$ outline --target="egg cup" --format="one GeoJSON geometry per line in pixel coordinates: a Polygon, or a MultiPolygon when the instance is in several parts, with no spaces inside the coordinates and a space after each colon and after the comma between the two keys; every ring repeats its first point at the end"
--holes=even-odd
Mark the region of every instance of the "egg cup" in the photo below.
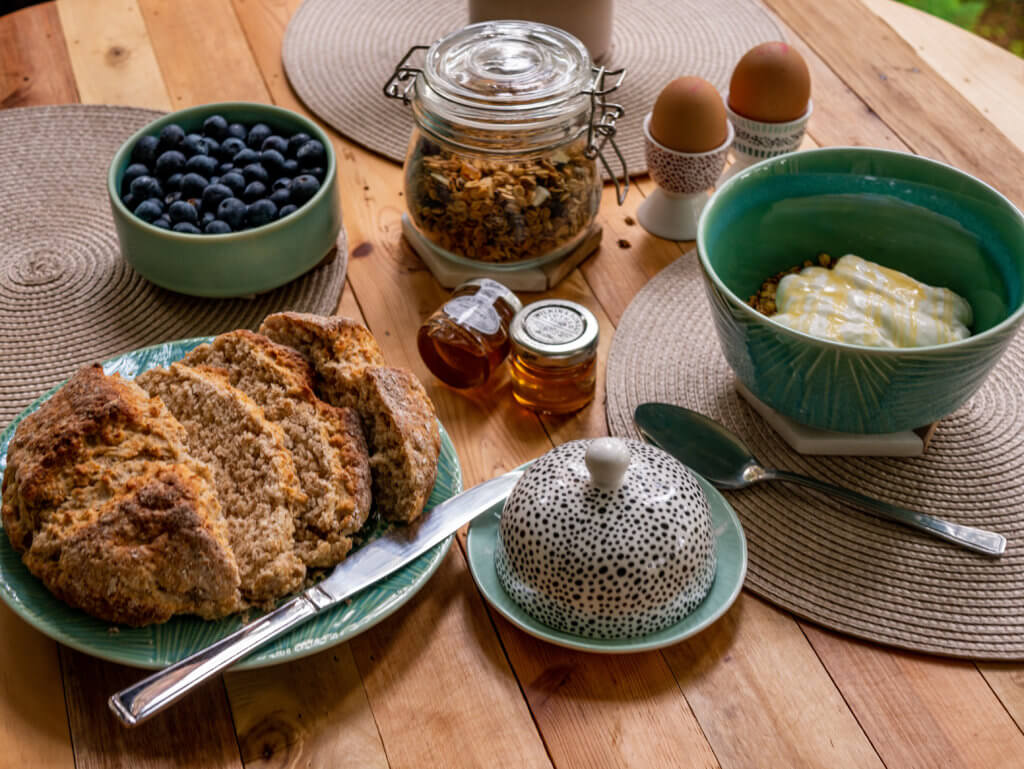
{"type": "Polygon", "coordinates": [[[736,134],[731,123],[727,123],[727,138],[721,145],[709,151],[698,153],[690,153],[673,150],[657,142],[650,133],[651,114],[647,113],[643,124],[646,158],[650,175],[658,186],[641,204],[637,212],[638,221],[648,231],[657,236],[671,240],[692,240],[696,238],[698,218],[709,198],[708,190],[715,186],[724,168],[728,150],[736,134]]]}
{"type": "Polygon", "coordinates": [[[807,123],[813,111],[813,103],[809,100],[804,114],[792,121],[777,123],[758,121],[742,116],[729,107],[728,94],[725,94],[725,105],[728,117],[735,129],[734,160],[722,181],[729,178],[745,168],[767,158],[775,157],[798,150],[804,138],[807,123]]]}

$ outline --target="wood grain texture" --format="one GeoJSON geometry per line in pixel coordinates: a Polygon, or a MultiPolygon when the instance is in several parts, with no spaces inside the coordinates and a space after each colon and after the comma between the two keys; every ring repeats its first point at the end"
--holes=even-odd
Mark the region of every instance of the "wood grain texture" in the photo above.
{"type": "Polygon", "coordinates": [[[77,93],[60,20],[52,2],[26,8],[0,17],[0,108],[66,103],[77,101],[77,93]]]}
{"type": "Polygon", "coordinates": [[[71,66],[79,89],[79,98],[82,103],[122,105],[164,110],[170,109],[170,100],[140,11],[136,0],[57,0],[56,7],[63,27],[67,32],[67,44],[71,66]]]}
{"type": "Polygon", "coordinates": [[[1019,205],[1024,203],[1024,179],[1019,170],[1024,164],[1024,153],[928,64],[882,19],[866,10],[859,0],[833,0],[827,4],[793,0],[765,0],[766,4],[780,16],[835,72],[914,152],[945,161],[983,179],[1019,205]]]}
{"type": "Polygon", "coordinates": [[[107,699],[111,694],[137,682],[146,672],[106,662],[61,646],[65,688],[77,769],[112,769],[117,766],[135,769],[160,769],[164,767],[193,766],[209,769],[238,769],[242,764],[221,677],[189,695],[188,699],[138,727],[126,729],[107,708],[107,699]]]}
{"type": "Polygon", "coordinates": [[[979,663],[978,667],[981,673],[1019,728],[1024,732],[1024,665],[1017,663],[979,663]]]}
{"type": "Polygon", "coordinates": [[[841,688],[847,702],[888,767],[940,767],[982,769],[1018,769],[1024,760],[1024,736],[993,691],[970,662],[947,660],[889,650],[841,637],[831,632],[807,625],[805,632],[841,688]]]}

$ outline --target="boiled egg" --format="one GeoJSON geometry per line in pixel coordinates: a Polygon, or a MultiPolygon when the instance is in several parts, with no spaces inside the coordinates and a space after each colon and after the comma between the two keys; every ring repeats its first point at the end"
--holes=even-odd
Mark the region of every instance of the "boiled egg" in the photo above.
{"type": "Polygon", "coordinates": [[[746,53],[738,63],[731,77],[728,96],[729,107],[739,115],[762,122],[789,122],[802,116],[806,111],[810,97],[810,75],[803,57],[791,46],[783,42],[768,42],[757,46],[746,53]]]}
{"type": "Polygon", "coordinates": [[[672,150],[690,153],[700,153],[715,149],[725,143],[728,133],[727,116],[721,96],[712,84],[699,77],[688,76],[677,78],[666,85],[658,96],[652,109],[649,129],[652,137],[659,143],[672,150]]]}

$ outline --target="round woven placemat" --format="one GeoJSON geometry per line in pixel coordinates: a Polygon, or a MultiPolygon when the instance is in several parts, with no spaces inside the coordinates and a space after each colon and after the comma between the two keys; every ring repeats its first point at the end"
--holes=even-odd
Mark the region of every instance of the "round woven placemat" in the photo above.
{"type": "Polygon", "coordinates": [[[960,410],[941,421],[925,456],[909,459],[866,457],[806,457],[793,451],[735,392],[733,375],[720,351],[704,292],[695,250],[658,273],[633,299],[615,333],[607,363],[607,415],[611,433],[638,438],[631,416],[637,405],[651,400],[672,403],[702,412],[738,433],[764,464],[832,481],[885,500],[962,523],[998,531],[1009,539],[1006,555],[992,560],[850,509],[831,498],[788,484],[767,484],[726,495],[742,520],[749,543],[749,567],[745,587],[783,608],[826,627],[873,641],[922,652],[978,659],[1024,660],[1024,473],[1024,338],[1020,334],[977,394],[960,410]]]}
{"type": "MultiPolygon", "coordinates": [[[[349,139],[401,163],[404,158],[412,123],[411,110],[382,94],[383,85],[402,56],[415,44],[429,44],[469,22],[466,0],[305,0],[287,26],[282,55],[287,78],[305,105],[349,139]]],[[[631,176],[647,172],[641,124],[664,84],[681,75],[699,75],[725,91],[735,63],[750,48],[764,41],[784,39],[781,29],[767,11],[751,0],[617,0],[614,9],[612,48],[606,64],[609,69],[628,67],[624,87],[609,98],[625,107],[616,140],[625,157],[631,176]]]]}
{"type": "Polygon", "coordinates": [[[77,105],[0,110],[0,426],[5,426],[30,402],[84,365],[140,347],[171,340],[219,333],[238,328],[255,328],[267,314],[289,309],[328,314],[334,311],[344,285],[347,256],[342,229],[336,257],[285,286],[253,298],[212,300],[188,297],[156,287],[134,272],[121,258],[106,191],[106,175],[111,158],[128,136],[163,113],[131,108],[77,105]]]}

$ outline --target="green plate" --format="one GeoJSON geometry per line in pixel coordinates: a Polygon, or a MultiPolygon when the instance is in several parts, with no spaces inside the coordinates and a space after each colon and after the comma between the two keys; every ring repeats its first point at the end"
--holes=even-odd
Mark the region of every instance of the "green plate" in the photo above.
{"type": "MultiPolygon", "coordinates": [[[[116,626],[92,617],[58,600],[27,569],[5,535],[0,538],[0,596],[21,618],[54,640],[96,657],[141,668],[161,668],[182,659],[242,627],[242,621],[238,615],[217,621],[206,621],[192,617],[176,617],[166,623],[140,628],[116,626]]],[[[435,572],[452,542],[452,536],[414,561],[345,604],[323,613],[235,665],[233,669],[258,668],[302,657],[347,640],[384,619],[408,601],[435,572]]],[[[105,362],[104,371],[130,378],[150,368],[168,365],[210,338],[200,338],[171,342],[131,352],[105,362]]],[[[442,447],[435,484],[426,510],[463,490],[461,470],[456,452],[446,430],[441,426],[442,447]]],[[[34,411],[60,387],[56,387],[33,403],[0,435],[0,474],[6,467],[7,447],[20,420],[34,411]]]]}
{"type": "Polygon", "coordinates": [[[630,653],[655,649],[675,644],[705,629],[720,617],[738,597],[747,570],[747,550],[745,537],[738,517],[724,497],[708,482],[695,473],[708,498],[716,544],[717,564],[716,575],[709,594],[696,610],[674,625],[643,637],[615,640],[590,639],[556,630],[539,622],[520,608],[507,594],[499,581],[494,564],[494,552],[498,535],[501,504],[474,520],[469,529],[467,544],[469,566],[476,583],[490,604],[508,620],[530,635],[560,646],[597,653],[630,653]]]}

